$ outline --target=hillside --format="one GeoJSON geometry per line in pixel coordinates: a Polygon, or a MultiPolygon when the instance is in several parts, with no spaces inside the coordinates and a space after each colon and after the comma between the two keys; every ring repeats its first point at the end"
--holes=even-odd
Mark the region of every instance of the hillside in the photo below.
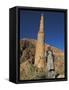
{"type": "MultiPolygon", "coordinates": [[[[41,79],[42,78],[46,78],[44,74],[44,73],[39,74],[42,76],[39,76],[37,72],[36,76],[35,74],[34,70],[35,71],[34,65],[35,53],[35,49],[36,43],[37,41],[33,39],[22,39],[24,40],[20,40],[20,79],[35,79],[35,77],[38,79],[38,78],[41,79]],[[30,76],[29,74],[30,72],[30,76]],[[33,76],[34,74],[35,76],[33,76]]],[[[45,44],[45,51],[47,51],[47,47],[50,46],[54,54],[55,58],[55,69],[57,74],[58,74],[64,75],[64,53],[60,50],[57,48],[53,46],[51,46],[47,44],[45,44]]]]}

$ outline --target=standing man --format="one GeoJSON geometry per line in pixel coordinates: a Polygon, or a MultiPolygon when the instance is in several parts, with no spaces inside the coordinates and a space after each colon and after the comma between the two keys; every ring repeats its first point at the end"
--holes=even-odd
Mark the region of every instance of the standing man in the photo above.
{"type": "Polygon", "coordinates": [[[52,52],[51,47],[48,47],[46,58],[47,68],[47,77],[50,78],[55,78],[55,68],[54,63],[54,59],[53,50],[52,52]]]}

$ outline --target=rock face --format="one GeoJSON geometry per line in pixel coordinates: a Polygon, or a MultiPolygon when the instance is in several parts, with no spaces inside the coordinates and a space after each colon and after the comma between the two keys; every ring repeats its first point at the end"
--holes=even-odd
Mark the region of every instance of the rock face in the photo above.
{"type": "Polygon", "coordinates": [[[47,65],[47,70],[48,76],[47,74],[48,78],[55,78],[55,72],[54,61],[54,57],[53,52],[49,46],[48,49],[46,57],[47,65]]]}
{"type": "MultiPolygon", "coordinates": [[[[42,73],[38,74],[37,72],[38,72],[36,67],[34,67],[35,57],[35,50],[36,42],[38,41],[31,39],[22,39],[24,40],[20,40],[20,79],[22,80],[33,79],[37,79],[35,78],[39,79],[43,78],[42,79],[48,78],[46,77],[47,71],[45,66],[46,73],[42,73]]],[[[54,47],[47,44],[45,44],[45,52],[49,46],[50,46],[52,50],[55,57],[54,56],[55,60],[55,62],[54,60],[56,74],[58,74],[64,76],[64,53],[60,50],[54,47]]],[[[58,78],[60,78],[59,76],[58,78]]]]}
{"type": "Polygon", "coordinates": [[[20,63],[24,62],[28,60],[30,63],[34,64],[35,51],[35,45],[31,42],[27,40],[21,40],[20,43],[20,63]]]}

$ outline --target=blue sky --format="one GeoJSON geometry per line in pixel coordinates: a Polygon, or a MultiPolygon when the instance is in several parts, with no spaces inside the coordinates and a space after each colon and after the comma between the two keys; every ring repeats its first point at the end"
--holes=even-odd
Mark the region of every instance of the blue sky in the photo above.
{"type": "Polygon", "coordinates": [[[52,11],[54,12],[46,11],[48,12],[44,11],[32,11],[24,10],[20,10],[20,39],[25,38],[37,39],[37,35],[39,30],[40,18],[40,17],[43,12],[44,16],[44,24],[45,38],[45,43],[49,44],[56,47],[57,48],[62,49],[60,50],[64,51],[64,13],[62,12],[56,12],[52,11]]]}

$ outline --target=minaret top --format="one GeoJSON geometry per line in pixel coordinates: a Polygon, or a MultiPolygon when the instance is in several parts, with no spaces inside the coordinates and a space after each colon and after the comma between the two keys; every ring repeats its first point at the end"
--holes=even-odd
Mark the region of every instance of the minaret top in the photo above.
{"type": "Polygon", "coordinates": [[[40,27],[39,32],[44,32],[44,17],[43,13],[41,13],[40,22],[40,27]]]}

